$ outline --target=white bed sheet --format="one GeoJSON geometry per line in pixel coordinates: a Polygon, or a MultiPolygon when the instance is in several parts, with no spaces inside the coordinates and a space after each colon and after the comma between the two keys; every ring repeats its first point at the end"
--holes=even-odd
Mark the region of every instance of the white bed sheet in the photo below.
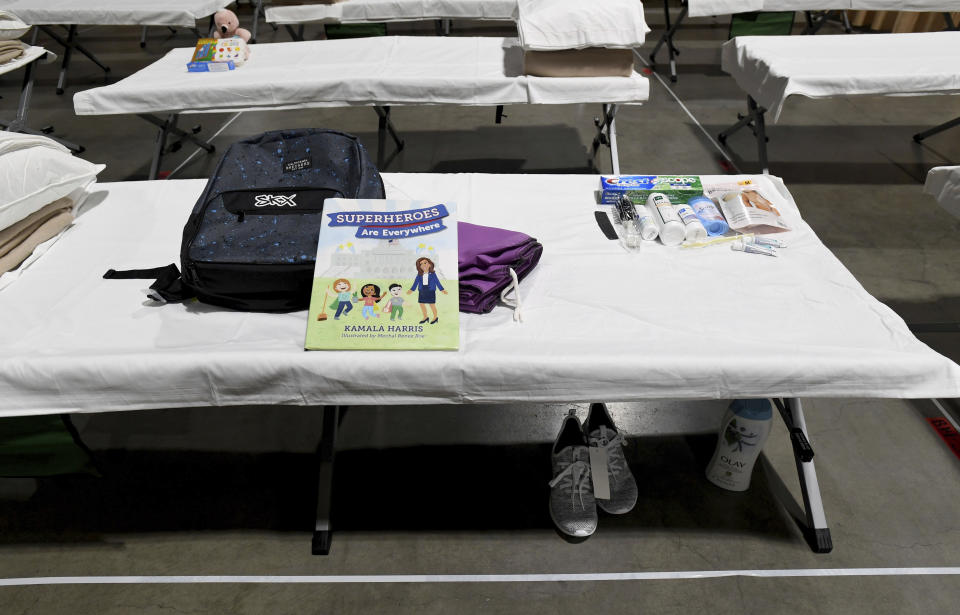
{"type": "MultiPolygon", "coordinates": [[[[21,68],[32,62],[42,58],[47,52],[43,47],[35,46],[28,46],[23,55],[12,61],[0,65],[0,75],[8,73],[21,68]]],[[[56,58],[56,55],[51,53],[52,58],[56,58]]]]}
{"type": "Polygon", "coordinates": [[[945,166],[931,168],[927,175],[923,192],[933,195],[941,206],[955,217],[960,218],[960,166],[945,166]]]}
{"type": "Polygon", "coordinates": [[[581,0],[518,0],[517,27],[521,46],[526,50],[548,51],[597,47],[633,49],[641,46],[649,29],[645,21],[643,6],[638,0],[594,0],[586,4],[581,0]]]}
{"type": "Polygon", "coordinates": [[[266,21],[280,24],[325,23],[358,23],[418,21],[440,19],[511,21],[516,20],[517,0],[349,0],[330,5],[310,4],[266,7],[266,21]]]}
{"type": "Polygon", "coordinates": [[[918,12],[935,11],[960,11],[960,3],[956,0],[687,0],[691,17],[714,15],[722,15],[755,11],[794,11],[817,10],[885,10],[918,12]]]}
{"type": "Polygon", "coordinates": [[[230,4],[233,0],[5,0],[0,8],[9,11],[30,25],[65,24],[108,26],[180,26],[192,28],[198,19],[208,17],[230,4]]]}
{"type": "Polygon", "coordinates": [[[97,115],[166,112],[242,111],[264,109],[292,109],[330,106],[455,104],[462,105],[604,103],[640,103],[648,100],[649,80],[636,73],[631,77],[559,78],[522,76],[522,51],[515,40],[495,37],[378,37],[253,45],[251,58],[244,66],[233,71],[218,73],[188,73],[186,68],[192,49],[176,49],[151,65],[114,84],[77,93],[73,102],[78,115],[97,115]]]}
{"type": "Polygon", "coordinates": [[[896,314],[870,296],[803,222],[788,192],[777,177],[757,177],[795,229],[786,237],[790,245],[777,259],[734,252],[724,246],[695,251],[653,245],[633,256],[602,235],[594,222],[596,175],[383,174],[388,197],[456,200],[462,220],[520,230],[536,237],[545,245],[541,263],[522,284],[524,323],[513,323],[510,308],[499,307],[487,315],[461,315],[461,348],[455,352],[303,352],[306,311],[288,314],[241,313],[198,304],[153,305],[143,294],[144,280],[102,280],[105,270],[164,265],[178,260],[182,227],[205,182],[201,180],[99,184],[73,227],[0,295],[0,416],[44,413],[251,404],[279,405],[609,401],[654,398],[721,398],[779,396],[960,397],[960,367],[921,344],[896,314]]]}
{"type": "Polygon", "coordinates": [[[791,36],[752,36],[738,37],[725,43],[722,48],[721,65],[724,71],[731,74],[740,87],[770,113],[772,121],[777,121],[786,98],[791,95],[801,95],[813,98],[862,95],[923,95],[960,93],[960,31],[899,34],[791,36]]]}

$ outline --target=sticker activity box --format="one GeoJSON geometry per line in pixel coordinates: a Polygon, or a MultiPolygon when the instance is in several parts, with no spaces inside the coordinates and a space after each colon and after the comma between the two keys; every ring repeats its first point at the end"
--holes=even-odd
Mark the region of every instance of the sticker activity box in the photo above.
{"type": "Polygon", "coordinates": [[[193,72],[219,72],[231,70],[243,65],[249,55],[249,49],[245,41],[240,36],[222,39],[204,38],[198,40],[192,59],[187,65],[188,71],[193,72]]]}
{"type": "Polygon", "coordinates": [[[627,194],[634,203],[645,204],[649,195],[654,192],[663,193],[670,199],[673,204],[686,204],[689,199],[703,194],[703,187],[699,176],[691,175],[623,175],[619,176],[601,176],[601,203],[611,205],[617,203],[621,196],[627,194]]]}

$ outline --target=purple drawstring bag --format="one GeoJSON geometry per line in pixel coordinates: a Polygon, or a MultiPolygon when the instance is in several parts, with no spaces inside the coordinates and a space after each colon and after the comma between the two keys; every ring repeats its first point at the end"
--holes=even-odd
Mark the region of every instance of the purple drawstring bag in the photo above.
{"type": "Polygon", "coordinates": [[[471,313],[486,313],[492,310],[500,299],[500,293],[513,281],[508,270],[513,269],[521,281],[537,264],[542,254],[542,245],[533,238],[521,232],[460,222],[458,226],[460,311],[471,313]]]}

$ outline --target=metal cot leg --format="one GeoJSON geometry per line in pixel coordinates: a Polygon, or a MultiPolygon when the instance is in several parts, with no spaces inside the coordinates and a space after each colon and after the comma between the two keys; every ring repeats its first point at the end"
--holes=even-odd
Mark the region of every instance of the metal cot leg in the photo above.
{"type": "Polygon", "coordinates": [[[681,53],[674,45],[673,38],[677,30],[688,13],[689,8],[688,3],[684,1],[681,12],[678,16],[676,22],[671,26],[669,10],[669,0],[664,0],[665,22],[666,30],[655,46],[649,57],[652,65],[656,65],[656,56],[662,46],[666,43],[668,51],[670,72],[670,78],[672,82],[676,82],[677,78],[676,57],[681,53]]]}
{"type": "Polygon", "coordinates": [[[153,180],[157,178],[163,156],[167,151],[167,141],[171,134],[177,137],[177,141],[171,144],[169,151],[178,151],[182,145],[183,141],[188,141],[210,153],[215,151],[214,145],[195,136],[202,128],[198,125],[192,128],[190,132],[185,131],[177,127],[178,114],[170,114],[164,120],[150,114],[138,114],[138,116],[159,128],[153,156],[151,163],[148,179],[153,180]]]}
{"type": "Polygon", "coordinates": [[[74,24],[67,27],[68,35],[66,41],[49,27],[45,26],[37,26],[37,28],[42,30],[59,44],[64,47],[64,55],[61,66],[61,70],[58,81],[56,92],[59,96],[63,94],[67,71],[69,67],[72,51],[75,49],[84,55],[98,66],[106,73],[110,73],[110,68],[101,62],[94,54],[78,43],[76,41],[77,26],[74,24]]]}
{"type": "Polygon", "coordinates": [[[331,513],[333,474],[337,432],[340,410],[339,406],[324,406],[323,411],[323,429],[317,452],[319,462],[316,519],[311,545],[311,551],[313,555],[328,555],[331,546],[332,536],[331,513]]]}
{"type": "Polygon", "coordinates": [[[816,472],[813,460],[814,454],[810,443],[800,400],[792,398],[774,401],[789,431],[799,479],[804,506],[805,524],[802,529],[806,540],[813,551],[817,553],[829,553],[833,547],[831,535],[826,519],[816,472]]]}
{"type": "Polygon", "coordinates": [[[928,137],[939,133],[954,127],[960,125],[960,117],[954,119],[914,135],[913,138],[918,144],[928,137]]]}
{"type": "Polygon", "coordinates": [[[147,34],[148,28],[147,26],[143,26],[141,32],[140,48],[145,48],[146,46],[147,34]]]}
{"type": "Polygon", "coordinates": [[[27,134],[46,135],[63,145],[75,153],[82,153],[86,148],[50,134],[52,127],[46,128],[40,131],[31,129],[27,125],[27,120],[34,83],[34,71],[37,60],[28,64],[25,69],[16,116],[7,124],[0,123],[7,131],[27,134]]]}
{"type": "Polygon", "coordinates": [[[601,145],[605,145],[610,146],[612,174],[619,174],[619,163],[616,139],[615,117],[617,110],[617,104],[602,104],[602,116],[594,119],[597,130],[592,144],[590,156],[590,162],[596,169],[596,155],[601,145]]]}
{"type": "Polygon", "coordinates": [[[390,106],[374,106],[374,109],[377,114],[379,119],[378,126],[378,142],[377,163],[378,169],[382,171],[395,155],[402,151],[405,145],[404,140],[400,138],[390,118],[390,106]],[[396,150],[392,156],[388,159],[386,155],[386,135],[389,133],[396,146],[396,150]]]}
{"type": "Polygon", "coordinates": [[[769,174],[766,144],[768,140],[765,131],[765,108],[759,106],[751,96],[747,97],[748,111],[746,115],[738,114],[738,122],[718,134],[718,140],[721,145],[726,146],[726,141],[729,136],[745,126],[750,127],[756,138],[758,149],[758,156],[763,174],[769,174]]]}

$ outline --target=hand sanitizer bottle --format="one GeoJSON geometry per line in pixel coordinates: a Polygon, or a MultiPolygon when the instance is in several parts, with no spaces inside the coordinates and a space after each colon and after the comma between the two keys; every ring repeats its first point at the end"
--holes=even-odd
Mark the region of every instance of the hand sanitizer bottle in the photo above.
{"type": "Polygon", "coordinates": [[[731,491],[744,491],[749,488],[753,467],[769,434],[772,416],[772,407],[769,399],[755,399],[751,400],[736,400],[732,402],[722,421],[715,452],[706,470],[707,479],[718,486],[731,491]]]}

